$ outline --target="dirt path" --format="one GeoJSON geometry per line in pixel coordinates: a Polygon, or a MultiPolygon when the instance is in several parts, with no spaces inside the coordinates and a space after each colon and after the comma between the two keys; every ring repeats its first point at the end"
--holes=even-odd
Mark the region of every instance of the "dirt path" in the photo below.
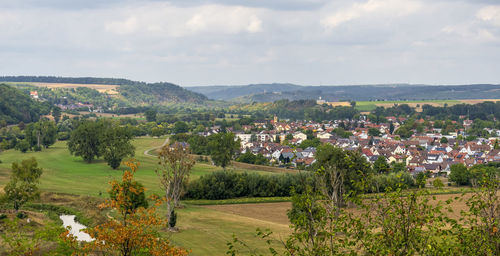
{"type": "Polygon", "coordinates": [[[153,150],[155,150],[161,148],[166,145],[168,144],[169,140],[169,138],[167,137],[162,145],[159,145],[161,146],[151,148],[144,151],[144,155],[146,156],[157,157],[155,156],[150,154],[149,152],[153,150]]]}

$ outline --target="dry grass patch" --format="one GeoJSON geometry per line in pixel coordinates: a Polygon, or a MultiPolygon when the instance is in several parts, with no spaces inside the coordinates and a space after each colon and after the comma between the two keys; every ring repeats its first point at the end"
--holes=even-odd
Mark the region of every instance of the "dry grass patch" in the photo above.
{"type": "Polygon", "coordinates": [[[476,104],[486,102],[488,101],[493,102],[500,101],[500,99],[472,99],[468,100],[460,100],[460,102],[468,104],[476,104]]]}
{"type": "Polygon", "coordinates": [[[72,88],[85,87],[94,89],[102,93],[110,94],[111,95],[118,94],[117,89],[118,85],[93,84],[82,84],[60,83],[29,83],[29,84],[40,87],[45,87],[53,89],[60,88],[72,88]]]}
{"type": "Polygon", "coordinates": [[[204,207],[236,215],[274,223],[286,225],[289,225],[290,223],[287,216],[287,212],[291,207],[291,202],[281,202],[279,203],[268,203],[246,204],[217,205],[204,206],[204,207]]]}

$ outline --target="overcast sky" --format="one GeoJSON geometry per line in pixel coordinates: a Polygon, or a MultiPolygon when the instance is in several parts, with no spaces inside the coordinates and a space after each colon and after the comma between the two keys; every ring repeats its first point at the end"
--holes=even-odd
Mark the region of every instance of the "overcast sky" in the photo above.
{"type": "Polygon", "coordinates": [[[0,0],[0,75],[42,75],[115,77],[152,82],[166,81],[182,85],[237,84],[285,82],[307,85],[377,84],[388,83],[463,84],[470,83],[500,83],[500,0],[231,0],[120,1],[115,0],[0,0]]]}

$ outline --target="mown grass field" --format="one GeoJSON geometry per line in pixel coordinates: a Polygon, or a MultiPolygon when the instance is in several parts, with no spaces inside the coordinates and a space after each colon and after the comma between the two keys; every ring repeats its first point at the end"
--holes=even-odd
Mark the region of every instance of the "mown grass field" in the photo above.
{"type": "MultiPolygon", "coordinates": [[[[12,162],[33,157],[35,157],[44,171],[41,181],[40,187],[43,191],[47,191],[80,195],[95,196],[99,196],[99,192],[105,195],[109,180],[121,178],[120,177],[124,168],[123,166],[117,170],[113,170],[101,159],[95,160],[90,164],[86,163],[79,157],[72,156],[67,149],[66,142],[59,141],[54,145],[40,152],[28,152],[23,154],[15,150],[8,150],[0,153],[0,188],[6,183],[12,162]]],[[[157,193],[161,192],[157,176],[154,170],[158,168],[157,162],[157,158],[144,155],[144,151],[159,146],[164,142],[165,138],[158,138],[142,137],[134,140],[133,143],[136,148],[135,159],[141,163],[136,175],[137,180],[143,184],[149,192],[157,193]]],[[[196,179],[205,174],[222,169],[207,163],[197,163],[193,169],[190,178],[196,179]]],[[[269,174],[269,172],[251,170],[264,174],[269,174]]],[[[247,171],[243,169],[237,169],[234,171],[247,171]]]]}
{"type": "MultiPolygon", "coordinates": [[[[41,180],[40,187],[43,192],[60,192],[65,199],[59,202],[63,206],[73,207],[81,204],[75,204],[74,200],[81,200],[86,197],[78,197],[64,196],[64,194],[71,194],[103,199],[107,197],[108,182],[113,179],[120,179],[123,168],[113,170],[102,160],[98,160],[91,164],[84,163],[81,158],[72,156],[68,152],[65,142],[58,142],[51,147],[40,152],[29,152],[24,154],[14,150],[8,150],[0,153],[0,190],[7,183],[12,162],[17,161],[31,157],[35,157],[44,171],[41,180]]],[[[231,241],[233,234],[261,252],[265,254],[265,243],[254,236],[256,228],[264,229],[269,228],[275,232],[274,238],[285,237],[290,231],[287,225],[269,220],[247,216],[242,216],[234,213],[198,206],[195,201],[186,202],[185,207],[177,211],[178,216],[177,225],[181,232],[167,234],[175,245],[181,246],[191,250],[191,255],[224,255],[227,250],[226,242],[231,241]]],[[[140,168],[134,177],[144,185],[149,193],[161,193],[157,177],[154,171],[157,166],[157,158],[144,155],[144,151],[161,145],[166,138],[153,138],[145,137],[136,139],[133,143],[137,149],[135,157],[140,163],[140,168]]],[[[190,179],[196,179],[205,174],[222,169],[209,164],[197,163],[193,169],[190,179]]],[[[236,200],[232,203],[268,202],[276,199],[236,200]]],[[[266,175],[273,175],[272,172],[238,169],[233,170],[238,172],[247,171],[257,172],[266,175]]],[[[77,211],[87,212],[92,210],[78,207],[77,211]]],[[[54,204],[54,200],[41,203],[54,204]]],[[[199,204],[207,204],[207,202],[200,201],[199,204]]],[[[287,200],[283,198],[277,201],[287,200]]],[[[161,213],[165,209],[160,209],[161,213]]]]}

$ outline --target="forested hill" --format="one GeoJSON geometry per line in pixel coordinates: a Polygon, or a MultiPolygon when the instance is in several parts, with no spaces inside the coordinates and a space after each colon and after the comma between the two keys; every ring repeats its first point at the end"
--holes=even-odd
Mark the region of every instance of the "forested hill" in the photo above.
{"type": "Polygon", "coordinates": [[[51,109],[51,105],[45,102],[38,102],[33,100],[27,95],[20,91],[5,84],[0,84],[0,123],[7,124],[16,124],[22,121],[26,123],[37,121],[41,116],[49,113],[51,109]]]}
{"type": "Polygon", "coordinates": [[[12,82],[35,83],[56,83],[81,84],[118,85],[117,91],[127,100],[130,102],[141,105],[146,104],[161,104],[167,102],[171,103],[172,102],[178,103],[189,102],[200,103],[208,99],[206,96],[198,93],[187,90],[177,85],[168,82],[150,83],[129,80],[125,79],[111,78],[79,77],[74,78],[70,77],[40,76],[0,76],[0,82],[12,82]]]}
{"type": "Polygon", "coordinates": [[[454,85],[411,85],[407,84],[381,85],[361,85],[339,86],[301,86],[290,84],[256,84],[258,85],[236,86],[212,86],[186,87],[189,89],[204,94],[209,98],[242,102],[272,102],[283,99],[294,100],[299,100],[318,99],[320,96],[327,101],[354,100],[358,101],[381,100],[432,100],[455,99],[496,99],[500,98],[500,85],[488,84],[454,85]]]}
{"type": "Polygon", "coordinates": [[[185,87],[189,90],[199,93],[203,94],[211,99],[222,100],[228,100],[244,96],[277,92],[292,91],[300,90],[303,87],[301,86],[290,84],[284,84],[274,83],[272,84],[255,84],[240,86],[205,86],[185,87]]]}

